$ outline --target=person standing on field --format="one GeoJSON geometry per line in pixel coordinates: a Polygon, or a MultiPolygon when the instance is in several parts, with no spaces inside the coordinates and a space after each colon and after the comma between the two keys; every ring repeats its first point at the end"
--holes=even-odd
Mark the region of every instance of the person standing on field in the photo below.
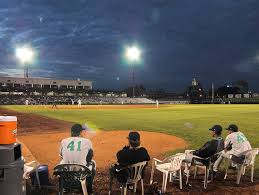
{"type": "Polygon", "coordinates": [[[27,98],[25,101],[25,105],[28,106],[29,104],[29,100],[27,98]]]}
{"type": "Polygon", "coordinates": [[[159,108],[159,102],[160,101],[156,100],[156,107],[159,108]]]}
{"type": "Polygon", "coordinates": [[[81,108],[82,103],[81,99],[78,99],[78,108],[81,108]]]}

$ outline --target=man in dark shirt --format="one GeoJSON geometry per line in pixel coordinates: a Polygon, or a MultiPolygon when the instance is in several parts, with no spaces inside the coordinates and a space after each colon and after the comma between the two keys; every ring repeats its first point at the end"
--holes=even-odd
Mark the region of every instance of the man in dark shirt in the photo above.
{"type": "Polygon", "coordinates": [[[140,134],[137,132],[130,132],[128,137],[127,137],[129,144],[117,153],[117,160],[118,164],[113,165],[110,169],[110,191],[111,191],[113,179],[114,177],[121,183],[126,183],[127,178],[128,174],[126,170],[120,170],[130,165],[145,161],[149,161],[150,157],[147,151],[144,147],[140,147],[140,134]]]}
{"type": "Polygon", "coordinates": [[[223,150],[224,148],[224,141],[222,137],[221,138],[222,128],[220,125],[215,125],[210,129],[209,130],[211,131],[213,139],[207,142],[199,149],[194,151],[193,154],[194,155],[202,158],[206,158],[210,157],[219,152],[223,150]]]}
{"type": "MultiPolygon", "coordinates": [[[[222,128],[220,125],[214,125],[213,127],[209,129],[213,138],[213,139],[207,142],[199,149],[194,151],[188,150],[185,151],[186,157],[186,158],[184,161],[190,164],[192,161],[193,157],[197,156],[201,158],[206,158],[211,157],[217,153],[218,153],[224,149],[224,141],[222,137],[221,138],[222,128]]],[[[185,172],[186,174],[188,171],[188,169],[187,164],[186,164],[184,173],[185,172]]],[[[216,161],[216,158],[215,159],[216,161]]]]}

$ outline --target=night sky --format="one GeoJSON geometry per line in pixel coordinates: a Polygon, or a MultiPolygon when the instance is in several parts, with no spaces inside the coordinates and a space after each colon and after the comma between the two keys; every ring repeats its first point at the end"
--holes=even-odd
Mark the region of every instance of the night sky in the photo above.
{"type": "Polygon", "coordinates": [[[241,79],[248,80],[250,88],[259,91],[259,0],[112,0],[0,0],[0,76],[23,76],[23,68],[15,58],[14,52],[16,47],[27,43],[37,51],[37,56],[30,70],[32,76],[39,77],[94,80],[94,88],[103,88],[115,89],[127,87],[130,82],[130,67],[124,57],[125,47],[134,43],[142,49],[142,61],[135,66],[136,82],[153,89],[163,88],[172,91],[183,91],[190,84],[193,77],[197,78],[207,89],[213,81],[217,86],[241,79]]]}

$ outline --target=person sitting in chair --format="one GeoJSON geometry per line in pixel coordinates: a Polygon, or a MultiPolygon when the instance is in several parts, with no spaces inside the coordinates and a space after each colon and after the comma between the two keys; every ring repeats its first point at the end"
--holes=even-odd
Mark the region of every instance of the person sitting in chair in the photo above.
{"type": "Polygon", "coordinates": [[[74,124],[71,129],[71,137],[63,139],[61,142],[60,151],[60,155],[62,159],[60,164],[77,164],[81,165],[86,166],[90,169],[92,173],[91,177],[87,179],[87,190],[89,194],[93,194],[93,189],[92,189],[94,174],[95,176],[96,165],[94,160],[92,160],[93,156],[93,149],[92,144],[90,140],[83,137],[82,136],[82,132],[88,128],[78,124],[74,124]]]}
{"type": "Polygon", "coordinates": [[[150,160],[150,156],[145,148],[140,146],[140,134],[137,132],[130,132],[127,138],[128,140],[128,145],[123,148],[122,150],[118,151],[117,156],[117,160],[118,164],[113,165],[110,169],[110,191],[111,191],[113,179],[114,177],[121,183],[126,183],[128,175],[127,171],[125,170],[120,170],[130,165],[136,164],[137,163],[150,160]]]}
{"type": "MultiPolygon", "coordinates": [[[[221,152],[224,148],[224,141],[222,137],[221,138],[222,128],[220,125],[214,125],[213,127],[209,129],[211,131],[211,135],[213,138],[213,139],[205,143],[200,149],[192,151],[193,150],[187,150],[185,151],[186,155],[186,159],[184,161],[190,164],[195,156],[202,158],[206,158],[211,157],[217,153],[221,152]]],[[[188,172],[188,168],[187,164],[186,164],[184,173],[185,172],[186,174],[188,172]]]]}
{"type": "Polygon", "coordinates": [[[219,166],[223,158],[231,159],[231,157],[241,157],[243,153],[247,151],[252,149],[250,143],[242,132],[240,132],[237,125],[233,124],[232,124],[225,130],[228,130],[228,135],[225,140],[225,150],[222,151],[220,156],[219,157],[216,161],[213,167],[214,175],[216,175],[219,166]]]}

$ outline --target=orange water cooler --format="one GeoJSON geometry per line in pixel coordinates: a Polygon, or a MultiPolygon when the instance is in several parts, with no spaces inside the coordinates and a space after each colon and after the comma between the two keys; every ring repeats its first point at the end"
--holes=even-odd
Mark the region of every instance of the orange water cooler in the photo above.
{"type": "Polygon", "coordinates": [[[17,117],[15,116],[0,116],[0,145],[13,144],[16,142],[17,130],[17,117]]]}
{"type": "Polygon", "coordinates": [[[23,178],[24,162],[22,156],[21,144],[16,142],[17,130],[17,116],[0,116],[0,190],[0,194],[7,195],[24,195],[26,190],[23,184],[23,178]]]}

